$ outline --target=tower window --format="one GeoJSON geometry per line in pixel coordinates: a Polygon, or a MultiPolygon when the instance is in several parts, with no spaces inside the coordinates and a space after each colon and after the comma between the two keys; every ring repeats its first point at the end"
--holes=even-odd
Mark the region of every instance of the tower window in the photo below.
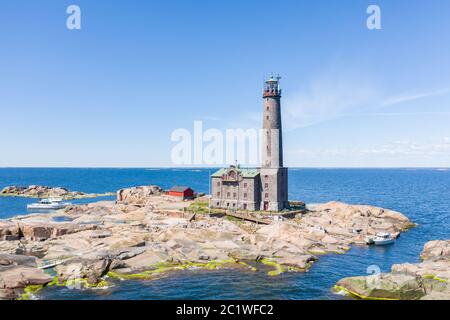
{"type": "Polygon", "coordinates": [[[269,116],[266,116],[266,119],[269,120],[269,116]]]}
{"type": "Polygon", "coordinates": [[[269,184],[267,183],[265,183],[265,188],[268,188],[269,186],[269,184]]]}
{"type": "Polygon", "coordinates": [[[236,193],[233,193],[233,198],[236,198],[236,193]]]}
{"type": "Polygon", "coordinates": [[[230,196],[230,192],[227,192],[227,196],[229,199],[230,196]]]}
{"type": "Polygon", "coordinates": [[[265,198],[268,198],[269,196],[269,194],[267,193],[265,193],[265,198]]]}
{"type": "Polygon", "coordinates": [[[269,106],[268,107],[267,105],[266,110],[269,110],[269,106]]]}

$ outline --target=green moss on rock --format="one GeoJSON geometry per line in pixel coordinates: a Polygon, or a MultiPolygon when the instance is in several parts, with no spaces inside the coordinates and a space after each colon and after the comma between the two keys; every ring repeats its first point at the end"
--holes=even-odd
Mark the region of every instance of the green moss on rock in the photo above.
{"type": "Polygon", "coordinates": [[[24,288],[24,292],[23,293],[19,298],[19,300],[29,300],[31,299],[33,294],[36,293],[41,290],[44,286],[42,285],[28,285],[28,286],[24,288]]]}
{"type": "Polygon", "coordinates": [[[149,266],[153,269],[148,270],[138,273],[121,273],[113,271],[109,271],[106,275],[111,278],[126,280],[133,279],[147,280],[150,279],[154,279],[156,276],[179,270],[201,269],[210,270],[215,270],[234,265],[239,264],[244,264],[248,266],[247,264],[239,262],[233,259],[227,260],[214,260],[207,262],[203,263],[199,262],[187,262],[178,264],[162,262],[149,266]]]}
{"type": "Polygon", "coordinates": [[[282,265],[274,261],[267,258],[264,258],[260,260],[261,263],[265,265],[270,266],[276,268],[273,270],[268,272],[268,275],[271,276],[276,276],[287,271],[288,269],[282,265]]]}

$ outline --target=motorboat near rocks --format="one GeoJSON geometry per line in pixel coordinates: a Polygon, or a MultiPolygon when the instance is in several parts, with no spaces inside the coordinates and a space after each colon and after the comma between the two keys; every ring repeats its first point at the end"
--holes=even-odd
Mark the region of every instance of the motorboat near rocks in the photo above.
{"type": "Polygon", "coordinates": [[[384,232],[380,232],[382,233],[377,233],[375,237],[370,237],[366,238],[366,243],[370,245],[377,245],[379,246],[392,244],[396,241],[395,240],[390,233],[384,232]]]}
{"type": "Polygon", "coordinates": [[[45,198],[47,199],[42,199],[38,202],[27,205],[27,209],[30,210],[55,210],[62,209],[71,204],[71,203],[67,202],[63,202],[63,200],[59,198],[45,198]]]}

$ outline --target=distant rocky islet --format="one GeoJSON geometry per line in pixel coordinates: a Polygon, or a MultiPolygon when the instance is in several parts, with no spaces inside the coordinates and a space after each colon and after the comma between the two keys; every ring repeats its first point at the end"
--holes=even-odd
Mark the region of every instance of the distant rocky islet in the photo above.
{"type": "Polygon", "coordinates": [[[87,193],[76,191],[69,191],[68,189],[61,187],[53,187],[34,185],[28,186],[9,186],[2,189],[0,196],[9,197],[17,197],[40,198],[60,198],[65,200],[84,199],[100,197],[105,196],[110,196],[115,194],[111,193],[107,193],[99,194],[87,193]]]}

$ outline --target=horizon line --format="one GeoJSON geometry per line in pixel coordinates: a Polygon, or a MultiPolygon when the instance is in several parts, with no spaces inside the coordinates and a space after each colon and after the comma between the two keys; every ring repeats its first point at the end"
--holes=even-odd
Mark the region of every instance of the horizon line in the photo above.
{"type": "MultiPolygon", "coordinates": [[[[181,167],[159,166],[137,167],[129,166],[131,167],[123,166],[0,166],[0,169],[187,169],[215,169],[219,168],[228,167],[228,166],[200,167],[181,167]]],[[[450,169],[450,166],[347,166],[349,167],[343,166],[293,166],[289,167],[284,167],[290,169],[450,169]]],[[[241,166],[241,168],[259,168],[259,166],[241,166]]]]}

